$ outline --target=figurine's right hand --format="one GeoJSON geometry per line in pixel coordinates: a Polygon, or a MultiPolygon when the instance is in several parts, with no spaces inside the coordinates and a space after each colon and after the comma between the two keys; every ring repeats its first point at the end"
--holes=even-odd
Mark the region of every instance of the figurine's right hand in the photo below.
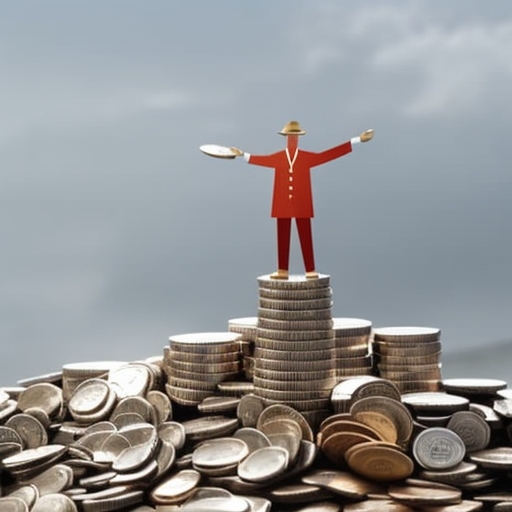
{"type": "Polygon", "coordinates": [[[236,157],[243,156],[244,154],[244,152],[238,148],[234,147],[230,147],[230,150],[234,153],[236,157]]]}

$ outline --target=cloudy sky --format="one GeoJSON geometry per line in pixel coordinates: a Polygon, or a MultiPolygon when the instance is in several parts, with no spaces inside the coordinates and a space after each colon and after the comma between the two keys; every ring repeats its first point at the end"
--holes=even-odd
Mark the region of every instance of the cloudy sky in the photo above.
{"type": "MultiPolygon", "coordinates": [[[[265,154],[280,150],[286,141],[276,133],[290,119],[297,119],[309,133],[300,139],[301,147],[318,152],[374,127],[374,141],[356,147],[352,154],[313,170],[315,213],[313,230],[318,271],[332,275],[336,315],[368,318],[375,326],[424,325],[442,328],[445,353],[512,339],[510,316],[512,309],[512,158],[509,150],[512,113],[512,5],[508,0],[439,2],[394,0],[355,2],[282,0],[278,2],[123,0],[77,2],[28,0],[23,2],[0,2],[0,384],[13,384],[17,379],[57,370],[65,362],[105,359],[127,360],[159,354],[169,335],[200,331],[224,331],[230,318],[257,315],[257,276],[276,270],[275,221],[270,218],[272,170],[206,157],[197,148],[204,143],[235,145],[250,153],[265,154]]],[[[292,238],[292,272],[303,272],[297,241],[292,238]]]]}

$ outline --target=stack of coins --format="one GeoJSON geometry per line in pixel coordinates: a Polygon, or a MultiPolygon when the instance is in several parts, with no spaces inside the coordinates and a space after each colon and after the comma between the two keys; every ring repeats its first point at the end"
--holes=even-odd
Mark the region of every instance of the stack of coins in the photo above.
{"type": "Polygon", "coordinates": [[[228,320],[228,331],[240,334],[240,347],[242,358],[243,368],[243,374],[248,380],[252,380],[254,375],[254,348],[257,335],[257,317],[247,317],[243,318],[239,318],[228,320]]]}
{"type": "Polygon", "coordinates": [[[236,379],[240,371],[240,341],[240,335],[236,333],[202,333],[178,335],[169,337],[169,347],[164,349],[164,357],[163,368],[167,376],[166,392],[171,399],[182,405],[192,406],[197,405],[206,398],[216,394],[218,383],[228,380],[236,379]]]}
{"type": "Polygon", "coordinates": [[[367,320],[355,318],[334,318],[335,347],[334,352],[334,358],[336,374],[337,379],[351,376],[362,375],[368,375],[372,373],[372,361],[369,352],[369,345],[372,323],[367,320]]]}
{"type": "Polygon", "coordinates": [[[382,377],[393,381],[403,393],[427,391],[437,391],[440,387],[441,376],[440,367],[441,344],[440,339],[440,330],[436,328],[416,327],[388,327],[374,330],[373,352],[378,374],[382,377]]]}
{"type": "Polygon", "coordinates": [[[333,359],[334,337],[332,317],[332,293],[329,276],[322,275],[317,279],[309,280],[302,276],[292,276],[287,280],[275,280],[267,276],[259,277],[259,303],[257,337],[255,345],[254,389],[256,395],[265,399],[267,403],[282,403],[290,405],[302,413],[312,425],[316,425],[328,414],[329,396],[336,381],[333,359]]]}

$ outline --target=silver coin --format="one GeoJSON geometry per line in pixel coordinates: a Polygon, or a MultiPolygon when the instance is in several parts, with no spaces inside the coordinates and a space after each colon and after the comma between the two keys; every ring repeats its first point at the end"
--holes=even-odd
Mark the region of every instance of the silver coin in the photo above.
{"type": "Polygon", "coordinates": [[[118,402],[111,415],[111,421],[115,423],[115,418],[121,414],[126,413],[137,413],[148,423],[156,424],[157,423],[155,410],[149,401],[142,397],[138,396],[129,396],[122,399],[118,402]]]}
{"type": "MultiPolygon", "coordinates": [[[[189,369],[191,368],[182,363],[186,363],[198,366],[194,371],[201,373],[213,371],[211,366],[213,365],[238,363],[240,358],[240,345],[238,344],[234,350],[230,350],[220,353],[198,352],[170,350],[164,356],[163,360],[165,364],[172,366],[176,363],[180,363],[181,369],[189,369]]],[[[234,349],[233,344],[229,348],[234,349]]]]}
{"type": "MultiPolygon", "coordinates": [[[[237,352],[235,359],[229,362],[217,363],[212,363],[206,364],[185,362],[177,360],[173,360],[166,363],[168,367],[168,373],[173,373],[178,370],[191,373],[194,375],[200,374],[208,375],[209,374],[231,374],[239,372],[240,368],[240,360],[237,352]]],[[[201,378],[200,375],[196,378],[201,378]]]]}
{"type": "Polygon", "coordinates": [[[262,295],[259,300],[259,306],[262,308],[283,311],[307,311],[331,308],[333,304],[332,300],[330,296],[324,298],[287,300],[268,298],[262,295]]]}
{"type": "Polygon", "coordinates": [[[379,340],[395,342],[399,342],[408,340],[417,342],[418,343],[422,343],[439,341],[441,332],[438,328],[421,327],[405,326],[403,327],[394,327],[378,328],[373,330],[375,340],[379,340]]]}
{"type": "Polygon", "coordinates": [[[52,445],[46,445],[31,449],[27,449],[17,454],[3,459],[2,463],[5,468],[9,470],[18,469],[22,469],[36,465],[36,464],[62,457],[65,453],[68,447],[61,445],[54,444],[52,445]]]}
{"type": "MultiPolygon", "coordinates": [[[[301,363],[309,362],[314,363],[320,361],[324,364],[326,359],[330,359],[333,354],[330,347],[326,351],[325,349],[305,350],[294,350],[292,349],[276,350],[269,349],[257,346],[254,351],[254,357],[255,357],[261,360],[267,360],[275,362],[280,361],[284,362],[301,363]]],[[[329,339],[329,346],[331,343],[329,339]]]]}
{"type": "Polygon", "coordinates": [[[255,389],[267,389],[279,391],[297,391],[324,390],[328,390],[327,396],[329,396],[332,388],[335,382],[333,378],[329,377],[321,379],[315,380],[296,381],[292,380],[273,380],[262,378],[255,376],[254,379],[254,385],[255,389]]]}
{"type": "Polygon", "coordinates": [[[182,470],[171,476],[170,476],[153,489],[150,494],[150,499],[152,503],[166,505],[182,503],[198,486],[201,476],[198,471],[191,469],[185,469],[187,470],[182,470]]]}
{"type": "Polygon", "coordinates": [[[252,393],[254,390],[254,386],[252,382],[244,381],[225,381],[217,383],[217,389],[224,395],[240,397],[246,394],[252,393]]]}
{"type": "Polygon", "coordinates": [[[42,382],[44,383],[35,384],[30,386],[20,394],[18,401],[18,409],[24,412],[29,408],[37,407],[43,409],[50,418],[54,418],[62,407],[63,399],[62,390],[53,384],[42,382]]]}
{"type": "Polygon", "coordinates": [[[260,307],[258,310],[258,325],[261,325],[261,319],[277,320],[286,322],[293,321],[291,322],[302,321],[313,321],[332,320],[332,312],[331,308],[304,310],[285,310],[265,308],[260,307]]]}
{"type": "Polygon", "coordinates": [[[25,485],[34,485],[38,490],[39,495],[43,496],[47,494],[60,493],[72,485],[73,481],[73,472],[71,468],[63,464],[55,464],[36,476],[24,482],[25,485]]]}
{"type": "Polygon", "coordinates": [[[318,278],[314,279],[308,279],[303,275],[291,275],[285,280],[280,280],[271,278],[270,275],[266,275],[258,277],[258,283],[260,288],[266,288],[284,290],[294,290],[298,289],[302,290],[311,289],[315,289],[330,286],[330,276],[328,275],[319,274],[318,278]]]}
{"type": "MultiPolygon", "coordinates": [[[[317,341],[325,340],[324,344],[328,344],[328,340],[332,340],[329,347],[334,348],[334,335],[332,329],[328,328],[311,330],[304,330],[301,328],[298,330],[287,330],[272,328],[268,328],[258,327],[258,335],[256,343],[256,346],[261,346],[265,348],[276,349],[285,349],[285,348],[266,346],[262,343],[262,339],[267,340],[275,340],[291,342],[305,342],[310,343],[317,341]]],[[[319,343],[317,349],[325,348],[319,343]]],[[[312,343],[310,349],[315,349],[315,347],[312,343]]],[[[302,349],[307,349],[305,345],[302,349]]]]}
{"type": "Polygon", "coordinates": [[[261,448],[249,454],[245,460],[238,466],[238,476],[244,480],[251,482],[267,482],[279,475],[285,472],[289,462],[289,452],[280,446],[270,446],[261,448]]]}
{"type": "Polygon", "coordinates": [[[185,427],[180,423],[172,421],[168,421],[158,427],[158,436],[164,443],[168,443],[173,445],[176,450],[181,450],[185,444],[186,436],[185,427]]]}
{"type": "Polygon", "coordinates": [[[458,435],[462,440],[466,448],[466,452],[469,453],[487,448],[491,437],[491,429],[485,420],[477,413],[470,411],[458,411],[453,414],[448,422],[447,427],[458,435]]]}
{"type": "Polygon", "coordinates": [[[285,331],[286,333],[298,331],[302,334],[302,331],[315,331],[319,332],[331,330],[333,324],[332,319],[314,320],[277,320],[260,317],[258,321],[258,330],[274,330],[285,331]]]}
{"type": "Polygon", "coordinates": [[[157,425],[161,425],[166,421],[172,419],[172,405],[168,396],[162,392],[158,390],[150,390],[146,395],[146,400],[152,405],[154,410],[156,414],[156,421],[157,425]]]}
{"type": "Polygon", "coordinates": [[[469,459],[483,468],[487,469],[508,470],[512,469],[512,447],[504,446],[499,446],[499,447],[483,450],[469,454],[469,459]]]}
{"type": "Polygon", "coordinates": [[[371,331],[372,326],[372,322],[368,320],[356,318],[350,318],[338,317],[333,319],[334,324],[333,328],[337,337],[351,337],[356,336],[369,335],[371,331]]]}
{"type": "Polygon", "coordinates": [[[292,381],[306,381],[325,380],[329,380],[329,385],[333,387],[334,383],[333,380],[335,376],[335,370],[331,366],[331,369],[319,371],[275,371],[258,368],[258,361],[256,361],[256,365],[254,372],[255,377],[271,380],[292,381]]]}
{"type": "Polygon", "coordinates": [[[75,413],[79,415],[86,415],[95,413],[103,407],[107,402],[109,395],[112,391],[109,384],[104,379],[92,378],[84,381],[75,389],[68,403],[68,407],[71,414],[75,413]]]}
{"type": "Polygon", "coordinates": [[[255,388],[255,394],[265,399],[275,400],[279,402],[286,402],[291,401],[296,402],[319,399],[327,399],[330,394],[330,389],[317,389],[306,391],[291,391],[262,388],[255,388]]]}
{"type": "Polygon", "coordinates": [[[36,501],[30,512],[46,512],[50,511],[57,512],[77,512],[77,508],[74,502],[68,497],[63,494],[57,493],[53,494],[49,494],[41,497],[36,501]]]}
{"type": "Polygon", "coordinates": [[[29,510],[33,505],[39,496],[39,492],[37,487],[31,484],[24,484],[8,494],[9,498],[16,498],[22,500],[27,506],[29,510]]]}
{"type": "Polygon", "coordinates": [[[304,289],[290,290],[272,289],[263,287],[259,287],[259,297],[269,299],[286,301],[305,300],[305,301],[332,298],[332,288],[330,287],[323,287],[314,289],[304,289]]]}
{"type": "Polygon", "coordinates": [[[138,490],[134,490],[132,491],[126,491],[125,493],[108,498],[92,499],[82,501],[82,505],[81,505],[83,512],[109,512],[115,510],[119,510],[134,505],[142,503],[144,500],[144,491],[138,490]]]}
{"type": "Polygon", "coordinates": [[[225,396],[213,397],[205,398],[202,402],[198,404],[199,411],[205,414],[218,413],[228,412],[232,411],[236,411],[238,406],[240,402],[240,398],[237,397],[225,396]]]}
{"type": "Polygon", "coordinates": [[[409,406],[417,412],[429,412],[438,411],[455,412],[459,410],[467,410],[469,407],[469,401],[467,398],[440,392],[425,392],[421,393],[416,393],[404,394],[402,397],[402,402],[409,406]]]}
{"type": "Polygon", "coordinates": [[[166,384],[165,386],[166,392],[171,399],[173,401],[179,404],[187,406],[196,406],[202,401],[206,398],[213,395],[215,391],[207,390],[203,390],[189,389],[177,386],[166,384]]]}
{"type": "Polygon", "coordinates": [[[249,449],[245,441],[232,437],[222,437],[201,443],[194,451],[192,457],[192,462],[194,466],[205,468],[214,468],[227,466],[240,463],[249,453],[249,449]]]}
{"type": "Polygon", "coordinates": [[[282,339],[274,339],[258,337],[255,347],[255,354],[259,348],[267,350],[279,351],[298,352],[313,352],[324,351],[324,358],[330,353],[328,351],[334,348],[334,337],[329,337],[322,339],[304,339],[297,341],[282,339]]]}
{"type": "Polygon", "coordinates": [[[234,438],[240,439],[245,442],[248,448],[250,454],[260,448],[271,446],[271,443],[268,437],[261,431],[251,427],[244,427],[237,430],[233,435],[234,438]]]}
{"type": "Polygon", "coordinates": [[[29,508],[25,502],[21,498],[8,496],[6,497],[0,497],[0,509],[4,512],[29,512],[29,508]]]}
{"type": "Polygon", "coordinates": [[[255,427],[258,419],[265,407],[263,400],[259,397],[252,394],[247,394],[240,399],[240,402],[237,408],[237,416],[240,422],[243,427],[255,427]]]}
{"type": "Polygon", "coordinates": [[[120,399],[130,396],[144,396],[151,387],[150,384],[151,375],[150,371],[147,367],[137,364],[130,363],[114,369],[109,372],[108,381],[119,399],[120,399]]]}
{"type": "Polygon", "coordinates": [[[416,461],[425,469],[448,469],[456,466],[463,460],[466,451],[464,443],[460,437],[452,431],[445,428],[435,427],[423,431],[415,438],[412,449],[416,461]]]}
{"type": "Polygon", "coordinates": [[[238,420],[235,418],[230,418],[218,415],[188,420],[183,422],[187,438],[192,441],[208,440],[217,437],[230,435],[235,431],[238,425],[238,420]]]}
{"type": "Polygon", "coordinates": [[[16,431],[21,439],[24,447],[31,449],[46,445],[48,444],[48,435],[46,430],[39,420],[32,416],[24,413],[20,413],[10,417],[5,426],[9,427],[16,431]]]}
{"type": "Polygon", "coordinates": [[[257,369],[266,370],[277,372],[284,371],[294,371],[298,372],[303,371],[307,372],[314,371],[314,372],[332,370],[333,368],[333,361],[330,359],[326,359],[306,361],[282,360],[263,359],[259,358],[256,365],[257,369]]]}
{"type": "Polygon", "coordinates": [[[442,382],[443,388],[449,393],[467,395],[492,395],[507,387],[507,382],[502,380],[496,379],[464,378],[462,379],[444,379],[442,382]]]}

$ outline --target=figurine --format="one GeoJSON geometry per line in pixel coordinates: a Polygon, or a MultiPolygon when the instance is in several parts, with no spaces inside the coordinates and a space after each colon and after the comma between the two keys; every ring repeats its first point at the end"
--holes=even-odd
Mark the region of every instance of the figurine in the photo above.
{"type": "Polygon", "coordinates": [[[352,145],[361,142],[367,142],[373,138],[373,130],[368,130],[346,142],[330,149],[317,153],[299,150],[298,145],[299,136],[306,134],[297,121],[289,121],[279,133],[287,138],[287,144],[285,149],[276,153],[262,156],[249,154],[235,147],[228,148],[220,146],[210,145],[201,146],[201,150],[211,156],[227,158],[234,158],[242,155],[248,163],[275,169],[272,209],[271,216],[277,219],[278,256],[278,270],[270,275],[273,279],[289,279],[289,260],[291,225],[291,220],[295,217],[307,279],[319,278],[315,268],[311,224],[311,218],[314,217],[310,173],[311,168],[343,156],[352,151],[352,145]]]}

